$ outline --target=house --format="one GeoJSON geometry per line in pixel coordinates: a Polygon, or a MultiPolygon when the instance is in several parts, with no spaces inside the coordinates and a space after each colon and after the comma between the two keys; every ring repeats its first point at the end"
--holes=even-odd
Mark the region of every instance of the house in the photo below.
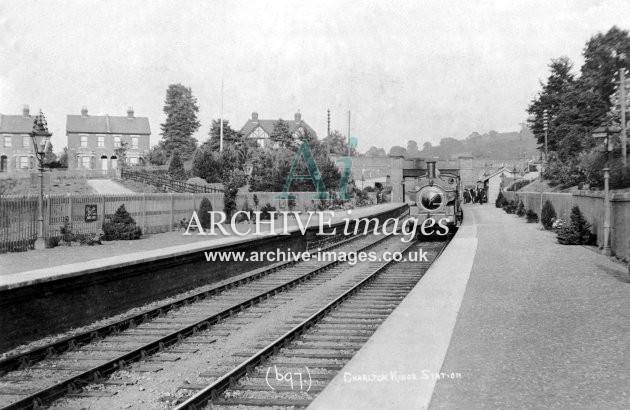
{"type": "Polygon", "coordinates": [[[483,183],[483,187],[486,191],[487,199],[488,203],[494,203],[502,189],[504,189],[513,182],[516,174],[511,170],[505,167],[503,167],[488,175],[485,175],[480,178],[479,182],[483,183]]]}
{"type": "Polygon", "coordinates": [[[0,114],[0,172],[14,172],[18,170],[31,169],[36,168],[37,161],[35,156],[33,143],[30,134],[33,129],[33,125],[35,117],[30,115],[29,105],[24,105],[23,110],[21,115],[8,115],[0,114]]]}
{"type": "MultiPolygon", "coordinates": [[[[269,120],[259,119],[257,112],[253,112],[251,119],[248,120],[241,129],[240,132],[245,138],[254,138],[260,147],[277,147],[277,145],[270,140],[274,127],[274,123],[278,120],[269,120]]],[[[301,115],[299,112],[294,115],[294,120],[287,120],[289,127],[289,131],[296,140],[301,135],[307,133],[311,136],[316,139],[318,134],[305,122],[301,119],[301,115]]]]}
{"type": "Polygon", "coordinates": [[[126,147],[125,157],[128,164],[133,165],[143,164],[148,156],[150,147],[150,128],[148,118],[144,117],[135,117],[133,107],[128,109],[127,116],[89,115],[87,108],[83,107],[80,115],[67,115],[66,129],[68,153],[68,168],[72,169],[79,168],[105,170],[117,168],[120,154],[120,149],[126,147]]]}

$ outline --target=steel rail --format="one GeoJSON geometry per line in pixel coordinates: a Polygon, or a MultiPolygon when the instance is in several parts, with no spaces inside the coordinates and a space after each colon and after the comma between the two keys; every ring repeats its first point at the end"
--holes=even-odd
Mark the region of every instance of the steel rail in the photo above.
{"type": "MultiPolygon", "coordinates": [[[[174,410],[198,410],[212,400],[218,398],[219,394],[226,390],[236,383],[237,380],[252,372],[255,367],[260,365],[271,356],[278,353],[278,351],[303,334],[311,327],[327,315],[339,305],[345,301],[375,279],[390,265],[397,262],[390,260],[379,267],[368,276],[321,309],[253,355],[206,387],[176,407],[174,410]]],[[[417,243],[415,239],[400,252],[405,252],[417,243]]]]}
{"type": "MultiPolygon", "coordinates": [[[[142,360],[155,353],[163,351],[167,347],[173,345],[208,328],[222,320],[244,309],[255,305],[285,290],[290,289],[316,275],[342,263],[341,261],[330,261],[290,281],[248,299],[182,328],[107,361],[103,364],[91,368],[74,376],[69,377],[49,387],[40,390],[3,408],[3,410],[14,410],[33,409],[55,400],[70,392],[78,391],[85,385],[97,382],[117,370],[122,370],[132,362],[142,360]]],[[[385,235],[359,249],[363,251],[371,248],[394,235],[385,235]]],[[[333,245],[329,248],[341,246],[356,238],[352,238],[333,245]]],[[[185,298],[188,300],[196,298],[193,296],[185,298]]]]}

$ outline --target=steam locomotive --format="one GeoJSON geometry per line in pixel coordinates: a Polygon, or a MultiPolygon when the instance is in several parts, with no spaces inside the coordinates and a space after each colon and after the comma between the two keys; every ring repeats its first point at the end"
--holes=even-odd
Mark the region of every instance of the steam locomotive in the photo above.
{"type": "Polygon", "coordinates": [[[426,225],[432,225],[428,219],[432,218],[435,224],[433,228],[438,228],[438,223],[442,226],[448,226],[450,232],[462,222],[463,214],[460,201],[461,187],[461,180],[458,169],[452,169],[436,170],[436,160],[416,160],[415,166],[410,169],[406,169],[403,175],[404,187],[404,200],[410,204],[410,217],[416,219],[416,225],[422,225],[427,221],[426,225]]]}

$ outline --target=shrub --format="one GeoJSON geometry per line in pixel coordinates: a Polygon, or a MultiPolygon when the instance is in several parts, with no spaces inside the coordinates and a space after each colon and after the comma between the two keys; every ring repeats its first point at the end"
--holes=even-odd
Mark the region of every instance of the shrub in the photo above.
{"type": "Polygon", "coordinates": [[[174,150],[169,164],[168,173],[170,177],[176,180],[184,181],[187,175],[180,157],[179,150],[174,150]]]}
{"type": "Polygon", "coordinates": [[[515,210],[517,216],[521,217],[525,216],[526,212],[524,204],[522,201],[523,200],[519,200],[516,210],[516,212],[515,210]]]}
{"type": "Polygon", "coordinates": [[[557,216],[555,210],[550,200],[546,200],[542,207],[541,216],[541,222],[543,226],[546,230],[551,230],[554,221],[557,216]]]}
{"type": "Polygon", "coordinates": [[[233,181],[229,181],[223,183],[224,189],[224,195],[223,199],[224,205],[224,212],[226,215],[227,221],[231,219],[233,214],[237,209],[237,203],[236,201],[238,193],[238,185],[233,181]]]}
{"type": "Polygon", "coordinates": [[[517,207],[515,202],[514,200],[510,200],[503,208],[507,214],[514,214],[516,210],[517,207]]]}
{"type": "Polygon", "coordinates": [[[526,221],[529,223],[536,223],[539,221],[539,217],[538,216],[533,210],[529,209],[526,213],[526,221]]]}
{"type": "Polygon", "coordinates": [[[198,214],[201,225],[204,229],[209,229],[210,227],[211,218],[209,212],[213,210],[212,205],[210,201],[207,197],[204,197],[199,205],[198,214]]]}
{"type": "Polygon", "coordinates": [[[270,220],[271,216],[270,212],[275,212],[276,208],[269,203],[268,203],[261,208],[260,220],[270,220]]]}
{"type": "Polygon", "coordinates": [[[142,231],[140,227],[136,226],[136,222],[126,210],[123,203],[117,210],[115,214],[104,220],[103,227],[103,240],[133,240],[138,239],[142,236],[142,231]]]}
{"type": "Polygon", "coordinates": [[[503,206],[507,201],[503,194],[503,192],[499,192],[499,194],[496,199],[495,202],[495,206],[498,208],[502,208],[503,206]]]}
{"type": "Polygon", "coordinates": [[[256,193],[255,195],[254,193],[253,198],[254,205],[257,211],[259,204],[259,199],[256,193]]]}
{"type": "Polygon", "coordinates": [[[574,206],[571,212],[570,223],[560,228],[557,233],[557,238],[559,243],[569,245],[577,245],[588,244],[591,238],[590,225],[585,219],[578,206],[574,206]]]}
{"type": "Polygon", "coordinates": [[[531,182],[531,181],[524,179],[514,182],[511,186],[510,186],[506,189],[509,191],[517,191],[524,187],[525,186],[529,185],[531,182]]]}

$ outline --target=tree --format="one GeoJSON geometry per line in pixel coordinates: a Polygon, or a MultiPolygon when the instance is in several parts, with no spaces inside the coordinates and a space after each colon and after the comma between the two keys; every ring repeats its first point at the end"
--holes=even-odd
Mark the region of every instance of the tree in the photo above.
{"type": "Polygon", "coordinates": [[[153,165],[157,165],[158,166],[167,164],[168,158],[164,149],[161,145],[156,145],[151,148],[149,154],[149,163],[153,165]]]}
{"type": "Polygon", "coordinates": [[[388,156],[405,156],[408,154],[407,153],[406,149],[400,146],[392,146],[390,149],[388,156]]]}
{"type": "MultiPolygon", "coordinates": [[[[224,119],[223,121],[223,144],[224,148],[230,145],[237,145],[243,143],[243,135],[236,131],[230,126],[229,121],[224,119]]],[[[203,143],[201,147],[216,151],[219,151],[220,147],[220,120],[218,119],[212,121],[212,125],[209,134],[210,138],[203,143]]]]}
{"type": "Polygon", "coordinates": [[[368,157],[385,157],[388,155],[387,154],[383,148],[378,148],[374,146],[373,146],[369,148],[365,155],[368,157]]]}
{"type": "Polygon", "coordinates": [[[294,140],[289,130],[289,124],[285,121],[281,119],[274,122],[273,129],[270,138],[273,142],[277,143],[280,148],[287,148],[293,145],[294,140]]]}
{"type": "Polygon", "coordinates": [[[169,164],[168,173],[170,177],[176,180],[186,180],[186,173],[178,150],[174,150],[169,164]]]}
{"type": "Polygon", "coordinates": [[[347,146],[346,137],[341,133],[337,130],[333,130],[330,135],[325,138],[325,143],[330,145],[330,153],[338,155],[346,155],[347,151],[347,146]]]}
{"type": "Polygon", "coordinates": [[[428,141],[423,144],[423,152],[427,152],[431,150],[433,147],[431,143],[431,142],[428,141]]]}
{"type": "Polygon", "coordinates": [[[165,104],[163,109],[167,117],[165,123],[161,124],[162,133],[162,139],[159,143],[165,151],[167,157],[171,157],[175,149],[179,150],[181,155],[185,159],[191,158],[195,152],[197,140],[191,136],[200,128],[200,123],[197,119],[197,113],[199,109],[196,98],[192,94],[191,87],[186,87],[181,84],[170,84],[167,90],[165,104]]]}
{"type": "Polygon", "coordinates": [[[59,159],[60,167],[65,168],[67,168],[68,164],[68,151],[67,147],[64,147],[60,156],[59,155],[59,159]]]}
{"type": "Polygon", "coordinates": [[[45,153],[44,156],[44,164],[47,165],[54,162],[57,162],[57,157],[55,153],[54,155],[53,148],[53,144],[49,142],[46,147],[45,153]]]}
{"type": "Polygon", "coordinates": [[[114,153],[117,158],[117,163],[119,167],[124,167],[127,165],[126,158],[126,153],[128,149],[129,145],[129,144],[125,142],[121,142],[120,146],[114,149],[114,153]]]}
{"type": "Polygon", "coordinates": [[[409,140],[407,144],[407,154],[411,156],[417,156],[419,153],[418,145],[416,141],[414,140],[409,140]]]}
{"type": "Polygon", "coordinates": [[[136,226],[136,223],[132,216],[126,210],[123,203],[117,210],[114,215],[106,216],[105,220],[102,226],[105,240],[133,240],[138,239],[142,236],[142,231],[140,227],[136,226]]]}

